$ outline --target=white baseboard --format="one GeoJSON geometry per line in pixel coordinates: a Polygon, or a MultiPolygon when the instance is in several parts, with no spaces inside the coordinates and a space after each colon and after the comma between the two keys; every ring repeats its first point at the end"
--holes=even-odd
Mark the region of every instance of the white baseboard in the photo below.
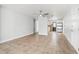
{"type": "Polygon", "coordinates": [[[2,43],[13,40],[26,36],[33,34],[33,31],[32,33],[20,35],[20,36],[15,37],[8,39],[5,40],[0,42],[1,43],[2,43]]]}

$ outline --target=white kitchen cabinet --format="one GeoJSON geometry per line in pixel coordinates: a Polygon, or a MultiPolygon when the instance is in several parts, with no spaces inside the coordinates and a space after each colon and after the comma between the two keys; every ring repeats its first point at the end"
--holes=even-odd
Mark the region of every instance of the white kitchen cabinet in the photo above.
{"type": "Polygon", "coordinates": [[[62,33],[63,31],[63,23],[61,22],[57,22],[56,29],[57,32],[62,33]]]}

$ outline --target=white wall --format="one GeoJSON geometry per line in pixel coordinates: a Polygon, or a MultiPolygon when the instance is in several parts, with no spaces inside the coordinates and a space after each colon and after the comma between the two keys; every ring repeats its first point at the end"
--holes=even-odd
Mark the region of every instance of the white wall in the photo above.
{"type": "Polygon", "coordinates": [[[38,34],[41,35],[48,35],[48,21],[47,17],[45,17],[39,16],[38,19],[38,34]]]}
{"type": "Polygon", "coordinates": [[[68,13],[66,17],[64,19],[64,33],[68,40],[72,45],[79,54],[78,47],[79,49],[79,13],[78,15],[79,11],[77,10],[73,10],[73,9],[69,12],[71,13],[68,13]]]}
{"type": "Polygon", "coordinates": [[[36,18],[35,25],[35,32],[38,32],[38,20],[36,18]]]}
{"type": "Polygon", "coordinates": [[[3,7],[1,9],[1,20],[0,18],[1,22],[1,28],[0,26],[1,32],[1,37],[0,42],[3,42],[11,40],[22,36],[28,35],[33,33],[33,21],[31,17],[21,14],[22,13],[15,12],[7,8],[3,7]]]}
{"type": "Polygon", "coordinates": [[[0,7],[0,41],[1,39],[1,5],[0,7]]]}

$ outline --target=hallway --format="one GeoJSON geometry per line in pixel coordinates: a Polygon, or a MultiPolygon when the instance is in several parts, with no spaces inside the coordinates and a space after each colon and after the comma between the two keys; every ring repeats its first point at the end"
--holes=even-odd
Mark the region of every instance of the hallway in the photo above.
{"type": "Polygon", "coordinates": [[[10,41],[3,43],[1,44],[0,42],[0,53],[4,53],[8,54],[12,53],[10,54],[17,54],[15,53],[20,54],[18,53],[25,54],[29,54],[27,53],[32,54],[76,54],[76,51],[74,49],[69,43],[65,37],[64,34],[60,33],[58,33],[52,32],[51,34],[50,32],[48,36],[40,35],[35,34],[27,36],[20,38],[10,41]]]}

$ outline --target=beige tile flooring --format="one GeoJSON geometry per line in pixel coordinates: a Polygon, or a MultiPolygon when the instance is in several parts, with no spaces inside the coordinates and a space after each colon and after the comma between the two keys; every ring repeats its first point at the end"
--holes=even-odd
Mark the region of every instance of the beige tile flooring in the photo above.
{"type": "Polygon", "coordinates": [[[76,54],[76,52],[73,48],[69,43],[65,37],[64,34],[54,33],[52,32],[51,34],[50,32],[48,36],[40,35],[35,34],[27,36],[20,38],[10,41],[3,43],[0,44],[0,53],[3,54],[76,54]]]}

